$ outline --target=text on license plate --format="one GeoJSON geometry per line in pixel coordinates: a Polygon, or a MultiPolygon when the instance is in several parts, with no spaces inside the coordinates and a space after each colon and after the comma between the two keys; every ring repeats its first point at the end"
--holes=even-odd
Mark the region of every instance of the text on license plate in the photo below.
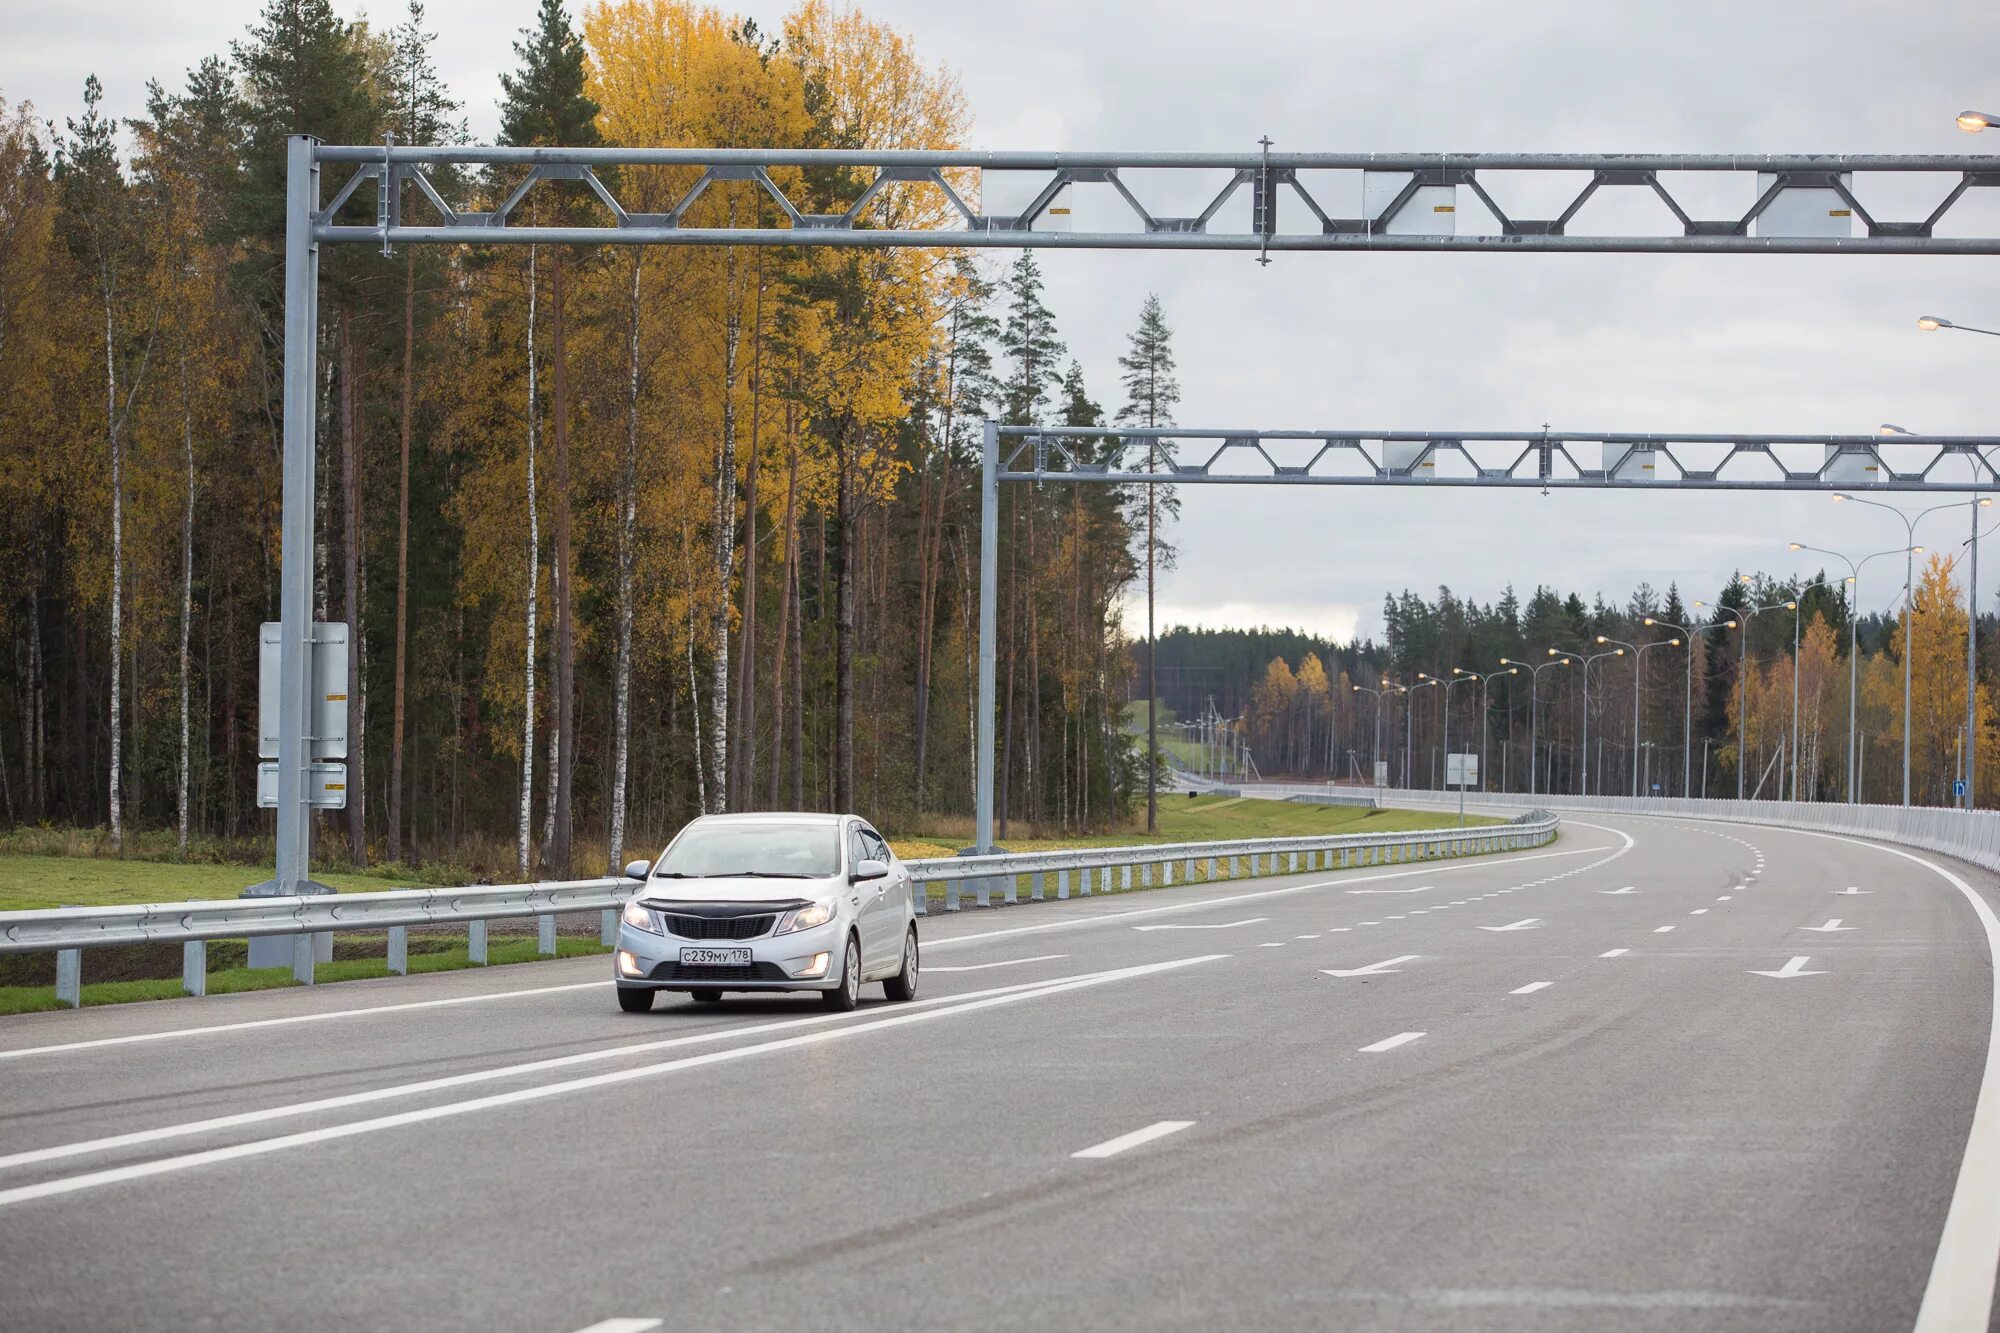
{"type": "Polygon", "coordinates": [[[684,966],[748,966],[751,962],[751,950],[747,948],[701,948],[689,947],[680,950],[680,963],[684,966]]]}

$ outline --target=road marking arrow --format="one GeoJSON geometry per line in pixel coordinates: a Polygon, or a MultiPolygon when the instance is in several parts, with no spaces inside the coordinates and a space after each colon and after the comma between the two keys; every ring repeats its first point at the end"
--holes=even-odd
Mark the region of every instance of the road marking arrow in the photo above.
{"type": "Polygon", "coordinates": [[[1535,928],[1541,919],[1531,918],[1502,926],[1483,926],[1478,929],[1495,932],[1521,930],[1535,928]]]}
{"type": "Polygon", "coordinates": [[[1137,931],[1193,930],[1209,930],[1226,929],[1264,922],[1269,918],[1251,918],[1229,923],[1195,924],[1179,923],[1138,926],[1132,927],[1137,931]]]}
{"type": "Polygon", "coordinates": [[[1824,974],[1823,970],[1802,971],[1803,965],[1809,961],[1809,956],[1794,956],[1781,969],[1774,971],[1764,971],[1752,970],[1750,974],[1779,979],[1790,979],[1799,977],[1824,974]]]}
{"type": "Polygon", "coordinates": [[[1855,928],[1842,925],[1842,919],[1834,918],[1821,926],[1814,926],[1802,927],[1802,929],[1823,933],[1849,931],[1855,928]]]}
{"type": "Polygon", "coordinates": [[[1612,890],[1599,890],[1600,893],[1612,896],[1630,895],[1636,892],[1635,888],[1631,886],[1627,886],[1612,890]]]}
{"type": "Polygon", "coordinates": [[[1339,978],[1378,975],[1401,970],[1396,965],[1417,960],[1419,955],[1406,955],[1358,968],[1345,970],[1331,969],[1321,969],[1323,974],[1339,978]]]}

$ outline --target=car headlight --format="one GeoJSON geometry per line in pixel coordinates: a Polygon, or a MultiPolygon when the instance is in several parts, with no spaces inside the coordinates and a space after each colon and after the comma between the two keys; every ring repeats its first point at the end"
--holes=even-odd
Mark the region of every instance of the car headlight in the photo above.
{"type": "Polygon", "coordinates": [[[627,903],[622,910],[621,919],[625,924],[637,929],[657,934],[664,933],[654,913],[635,900],[627,903]]]}
{"type": "Polygon", "coordinates": [[[835,905],[831,900],[788,911],[780,920],[774,933],[781,934],[808,929],[826,924],[834,918],[835,905]]]}

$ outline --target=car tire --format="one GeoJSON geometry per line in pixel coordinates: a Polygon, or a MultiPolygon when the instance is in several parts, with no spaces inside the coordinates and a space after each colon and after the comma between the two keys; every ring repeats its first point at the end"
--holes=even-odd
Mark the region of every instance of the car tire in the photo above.
{"type": "Polygon", "coordinates": [[[902,971],[884,981],[884,992],[889,1001],[906,1002],[916,999],[919,971],[919,944],[916,928],[912,924],[906,935],[902,971]]]}
{"type": "Polygon", "coordinates": [[[649,987],[617,987],[618,1004],[621,1010],[627,1013],[642,1013],[651,1011],[656,991],[649,987]]]}
{"type": "Polygon", "coordinates": [[[859,999],[861,962],[858,938],[850,933],[843,955],[843,967],[841,983],[833,989],[821,992],[823,1003],[827,1009],[837,1012],[849,1012],[857,1007],[859,999]]]}
{"type": "Polygon", "coordinates": [[[708,1003],[719,1002],[722,997],[721,990],[713,988],[703,988],[690,991],[692,999],[697,1002],[708,1003]]]}

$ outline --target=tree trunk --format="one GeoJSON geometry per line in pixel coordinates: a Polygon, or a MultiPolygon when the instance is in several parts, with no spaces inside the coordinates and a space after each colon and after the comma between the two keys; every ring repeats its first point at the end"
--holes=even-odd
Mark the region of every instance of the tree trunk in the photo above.
{"type": "Polygon", "coordinates": [[[522,763],[517,828],[517,872],[524,881],[530,872],[535,736],[535,693],[537,610],[539,571],[539,530],[536,463],[539,429],[538,372],[534,349],[538,285],[536,247],[529,247],[529,279],[526,342],[528,376],[526,482],[526,501],[528,524],[528,557],[525,614],[525,635],[522,763]]]}
{"type": "Polygon", "coordinates": [[[852,586],[853,524],[852,479],[850,475],[851,423],[842,423],[837,450],[837,467],[834,569],[836,612],[836,723],[834,780],[831,806],[836,813],[854,810],[854,708],[853,655],[855,634],[854,593],[852,586]]]}
{"type": "Polygon", "coordinates": [[[107,433],[111,470],[112,531],[109,663],[110,667],[109,707],[110,741],[108,793],[108,815],[111,847],[115,853],[123,851],[123,817],[121,775],[123,747],[122,659],[123,561],[122,447],[116,409],[115,332],[113,297],[108,277],[103,284],[107,433]]]}
{"type": "Polygon", "coordinates": [[[739,676],[736,693],[737,717],[731,733],[735,754],[730,770],[735,787],[732,803],[745,809],[754,804],[756,699],[755,694],[755,659],[758,591],[758,487],[761,419],[763,331],[762,316],[764,285],[761,253],[753,321],[753,365],[751,375],[751,438],[747,463],[744,503],[744,563],[741,620],[737,657],[739,676]]]}
{"type": "Polygon", "coordinates": [[[402,861],[408,605],[408,577],[411,458],[414,404],[414,248],[406,248],[398,501],[398,526],[391,749],[386,854],[391,864],[402,861]]]}
{"type": "Polygon", "coordinates": [[[349,718],[349,776],[346,812],[351,861],[357,866],[367,865],[364,789],[360,771],[362,720],[361,716],[362,628],[360,573],[360,485],[357,441],[354,351],[349,313],[342,309],[339,318],[340,436],[343,520],[342,537],[343,600],[349,640],[346,687],[349,718]]]}
{"type": "Polygon", "coordinates": [[[177,787],[177,846],[180,856],[186,857],[189,839],[189,796],[191,765],[190,714],[190,647],[192,614],[193,536],[196,485],[190,380],[187,350],[183,341],[180,360],[185,483],[181,535],[181,557],[182,591],[178,651],[179,697],[177,787]]]}
{"type": "Polygon", "coordinates": [[[617,610],[618,622],[614,690],[614,746],[607,874],[617,874],[623,856],[629,776],[630,695],[634,615],[633,586],[636,530],[637,446],[640,379],[639,343],[641,288],[641,260],[635,255],[632,268],[629,307],[626,445],[621,467],[617,581],[617,610]]]}
{"type": "Polygon", "coordinates": [[[785,540],[785,565],[780,582],[780,602],[776,625],[777,634],[772,685],[772,711],[774,741],[771,752],[769,791],[771,808],[780,808],[784,746],[782,742],[785,718],[787,651],[791,638],[790,626],[794,616],[799,557],[796,500],[798,457],[796,441],[793,437],[788,453],[784,526],[785,540]]]}
{"type": "Polygon", "coordinates": [[[715,482],[713,524],[713,565],[716,588],[711,614],[712,673],[710,742],[714,783],[715,812],[727,810],[733,783],[730,768],[729,668],[730,658],[729,613],[734,562],[736,483],[736,416],[735,393],[741,325],[738,297],[738,259],[733,246],[727,254],[723,417],[715,482]]]}
{"type": "MultiPolygon", "coordinates": [[[[1157,728],[1156,709],[1157,691],[1156,668],[1157,644],[1155,625],[1156,518],[1156,498],[1154,485],[1148,482],[1146,511],[1147,649],[1146,683],[1147,695],[1147,756],[1146,761],[1147,833],[1157,834],[1157,728]]],[[[1148,440],[1148,472],[1155,472],[1154,443],[1148,440]]]]}
{"type": "Polygon", "coordinates": [[[555,538],[554,589],[557,621],[555,734],[550,748],[554,782],[553,829],[546,858],[554,875],[567,879],[571,871],[573,822],[572,795],[577,746],[575,716],[575,661],[567,368],[566,364],[565,267],[562,251],[556,251],[552,275],[552,400],[555,459],[553,485],[555,538]]]}

